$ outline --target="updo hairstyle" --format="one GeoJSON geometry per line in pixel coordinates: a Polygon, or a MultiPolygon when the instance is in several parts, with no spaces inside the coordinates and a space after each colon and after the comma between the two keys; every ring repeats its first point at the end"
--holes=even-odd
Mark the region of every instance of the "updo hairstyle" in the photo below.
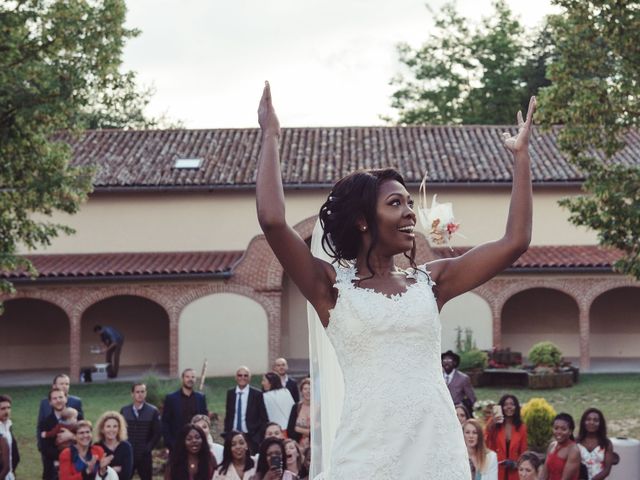
{"type": "MultiPolygon", "coordinates": [[[[357,222],[363,219],[366,223],[371,236],[372,242],[366,257],[367,266],[372,275],[374,271],[369,262],[371,252],[378,242],[379,234],[376,217],[377,199],[380,185],[386,181],[394,180],[406,187],[404,179],[394,168],[370,170],[359,170],[351,173],[339,180],[334,186],[327,199],[320,209],[319,218],[323,229],[322,246],[327,255],[340,264],[344,265],[355,260],[362,242],[361,234],[358,230],[357,222]]],[[[410,255],[404,254],[409,260],[412,267],[416,268],[415,261],[415,240],[410,255]]]]}

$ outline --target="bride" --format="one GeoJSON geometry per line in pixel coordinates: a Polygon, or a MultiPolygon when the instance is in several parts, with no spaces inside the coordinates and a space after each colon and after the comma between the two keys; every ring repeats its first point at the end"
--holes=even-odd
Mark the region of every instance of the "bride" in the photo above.
{"type": "MultiPolygon", "coordinates": [[[[256,192],[258,220],[268,242],[284,269],[313,307],[333,346],[344,377],[344,396],[342,412],[330,453],[323,452],[325,468],[322,475],[325,480],[393,479],[414,480],[468,480],[470,476],[469,461],[461,429],[440,366],[440,323],[438,313],[447,301],[482,284],[509,266],[529,247],[532,221],[532,192],[528,145],[536,99],[532,97],[525,122],[518,111],[518,133],[516,138],[504,133],[504,145],[514,156],[513,188],[505,233],[499,240],[479,245],[458,258],[436,260],[424,265],[415,264],[415,233],[416,215],[402,176],[393,169],[356,171],[339,180],[320,209],[319,219],[323,229],[322,244],[331,262],[314,257],[303,239],[286,223],[284,198],[279,159],[280,126],[272,104],[270,88],[266,82],[258,112],[262,141],[258,164],[256,192]],[[408,257],[411,267],[403,271],[394,264],[394,257],[399,253],[408,257]]],[[[320,372],[324,390],[327,382],[320,372]]]]}

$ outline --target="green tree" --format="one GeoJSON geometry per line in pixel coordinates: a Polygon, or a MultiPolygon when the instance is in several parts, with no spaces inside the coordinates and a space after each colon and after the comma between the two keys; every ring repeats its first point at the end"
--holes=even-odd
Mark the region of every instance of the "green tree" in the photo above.
{"type": "Polygon", "coordinates": [[[546,127],[561,125],[558,135],[559,147],[587,175],[583,188],[585,195],[561,200],[561,205],[569,209],[572,223],[597,230],[600,244],[617,248],[624,252],[624,258],[615,264],[618,271],[640,279],[640,171],[636,159],[629,163],[613,162],[612,158],[625,144],[625,135],[638,128],[640,115],[640,5],[636,0],[555,0],[564,11],[551,19],[551,26],[557,51],[555,60],[547,71],[552,84],[540,91],[540,119],[546,127]]]}
{"type": "Polygon", "coordinates": [[[503,0],[496,0],[493,4],[493,13],[474,26],[457,12],[455,2],[446,3],[438,14],[428,7],[434,17],[434,27],[427,41],[418,49],[412,49],[408,44],[400,44],[398,48],[400,60],[408,73],[395,77],[391,83],[399,88],[392,95],[392,106],[397,112],[397,122],[401,124],[450,124],[454,123],[497,124],[511,124],[515,113],[523,103],[526,109],[530,95],[537,93],[538,86],[545,83],[544,79],[547,54],[546,45],[540,35],[525,36],[521,25],[503,0]]]}
{"type": "Polygon", "coordinates": [[[434,15],[434,31],[420,49],[415,50],[405,43],[399,44],[398,49],[400,60],[409,70],[409,77],[399,75],[390,83],[399,87],[392,96],[392,106],[398,113],[398,123],[403,124],[431,123],[436,124],[459,123],[463,118],[463,103],[469,92],[473,73],[475,68],[468,39],[471,34],[467,25],[467,20],[458,14],[454,3],[448,3],[443,6],[440,15],[427,5],[428,10],[434,15]]]}
{"type": "MultiPolygon", "coordinates": [[[[23,268],[35,273],[31,264],[17,253],[22,248],[33,249],[48,244],[60,233],[72,233],[71,228],[47,220],[56,211],[74,214],[92,189],[92,170],[70,167],[71,150],[57,134],[64,130],[76,133],[93,118],[97,127],[103,125],[98,117],[107,118],[114,110],[100,103],[103,94],[115,104],[122,87],[129,93],[135,77],[131,74],[119,74],[122,50],[126,40],[136,35],[136,31],[124,27],[126,9],[124,0],[16,0],[0,3],[0,270],[10,271],[23,268]]],[[[9,282],[1,281],[0,290],[9,292],[12,287],[9,282]]],[[[127,123],[120,118],[117,125],[122,126],[127,123]]]]}

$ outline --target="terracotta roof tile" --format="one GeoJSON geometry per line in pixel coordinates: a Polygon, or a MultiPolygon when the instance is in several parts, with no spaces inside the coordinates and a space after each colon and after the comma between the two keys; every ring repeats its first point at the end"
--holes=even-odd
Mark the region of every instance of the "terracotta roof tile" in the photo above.
{"type": "MultiPolygon", "coordinates": [[[[590,269],[595,268],[609,269],[622,255],[620,251],[613,249],[608,249],[597,246],[584,245],[582,246],[532,246],[509,268],[513,270],[526,269],[557,269],[580,268],[590,269]]],[[[442,258],[456,257],[468,251],[471,247],[454,247],[453,249],[443,248],[436,248],[436,254],[442,258]]]]}
{"type": "MultiPolygon", "coordinates": [[[[27,255],[39,272],[39,279],[78,279],[138,276],[182,276],[205,275],[209,274],[213,277],[221,277],[230,274],[242,256],[244,252],[240,251],[206,252],[199,252],[126,253],[72,254],[57,254],[27,255]]],[[[13,280],[30,278],[27,273],[22,271],[10,274],[0,272],[0,276],[13,280]]]]}
{"type": "MultiPolygon", "coordinates": [[[[88,279],[121,277],[201,275],[209,274],[213,277],[231,274],[245,252],[239,251],[220,251],[212,252],[121,253],[97,254],[69,254],[31,255],[27,256],[34,264],[39,272],[39,279],[59,280],[68,279],[84,280],[88,279]]],[[[511,268],[512,270],[527,269],[550,269],[585,268],[610,269],[612,264],[622,255],[617,251],[594,246],[532,246],[511,268]]],[[[471,247],[456,247],[452,249],[440,248],[435,249],[436,254],[443,258],[459,256],[468,251],[471,247]]],[[[29,278],[26,273],[20,272],[9,275],[0,272],[0,276],[12,280],[25,280],[29,278]]]]}
{"type": "MultiPolygon", "coordinates": [[[[282,170],[285,184],[290,186],[329,185],[354,169],[393,166],[398,168],[409,183],[418,183],[426,171],[431,183],[454,182],[459,183],[508,182],[511,177],[512,157],[502,146],[501,133],[506,130],[515,133],[515,126],[425,126],[294,128],[283,129],[281,143],[282,170]]],[[[260,136],[258,129],[218,129],[214,130],[151,130],[147,131],[117,130],[87,131],[80,138],[69,140],[74,149],[73,165],[93,165],[97,167],[96,188],[121,187],[198,187],[218,188],[228,186],[253,186],[255,182],[256,162],[259,150],[260,136]],[[200,169],[175,169],[174,164],[177,158],[203,158],[200,169]]],[[[584,177],[563,158],[557,147],[555,133],[537,131],[531,140],[531,153],[534,182],[582,181],[584,177]]],[[[627,147],[615,157],[615,161],[628,165],[640,165],[640,132],[636,130],[626,134],[627,147]]]]}

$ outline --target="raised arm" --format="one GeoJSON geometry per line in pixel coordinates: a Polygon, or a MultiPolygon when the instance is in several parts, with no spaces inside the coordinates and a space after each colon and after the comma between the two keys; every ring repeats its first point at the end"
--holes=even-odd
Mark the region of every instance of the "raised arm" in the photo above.
{"type": "Polygon", "coordinates": [[[508,267],[527,250],[531,239],[532,219],[532,193],[530,159],[528,149],[536,103],[536,98],[532,97],[529,104],[526,121],[523,120],[522,113],[518,111],[517,118],[519,130],[516,137],[512,137],[507,133],[503,134],[505,148],[513,153],[514,159],[512,191],[505,233],[501,239],[479,245],[458,258],[437,260],[428,265],[438,286],[438,304],[440,308],[449,300],[484,283],[508,267]]]}
{"type": "Polygon", "coordinates": [[[333,307],[332,276],[333,268],[327,263],[312,256],[306,243],[285,221],[285,203],[281,175],[279,153],[280,125],[272,104],[270,86],[266,82],[258,111],[259,122],[262,132],[262,140],[258,163],[256,187],[257,214],[260,225],[271,248],[286,272],[298,287],[303,295],[314,305],[323,324],[328,325],[328,310],[333,307]]]}

